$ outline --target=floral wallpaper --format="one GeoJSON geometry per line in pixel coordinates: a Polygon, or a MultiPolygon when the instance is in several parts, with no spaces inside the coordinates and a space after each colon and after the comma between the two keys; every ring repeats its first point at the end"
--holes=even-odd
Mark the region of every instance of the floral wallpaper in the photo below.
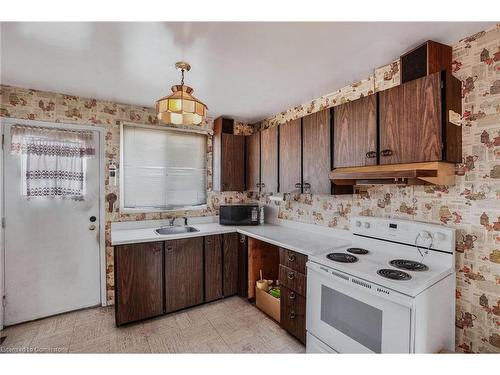
{"type": "MultiPolygon", "coordinates": [[[[500,353],[500,23],[491,28],[461,40],[453,46],[453,74],[463,82],[463,115],[460,121],[463,127],[463,163],[457,165],[456,185],[452,186],[409,186],[401,187],[386,185],[369,187],[349,196],[311,195],[300,195],[288,202],[280,203],[279,218],[337,228],[348,229],[351,216],[362,215],[400,218],[435,223],[455,228],[456,232],[456,351],[468,353],[500,353]]],[[[365,80],[280,113],[263,121],[260,128],[274,126],[310,113],[389,88],[400,84],[399,60],[374,70],[374,74],[365,80]]]]}
{"type": "MultiPolygon", "coordinates": [[[[0,85],[0,117],[6,117],[63,123],[92,125],[105,128],[105,163],[106,167],[105,176],[105,190],[106,202],[110,196],[116,197],[113,207],[113,212],[105,212],[106,275],[107,295],[108,304],[114,302],[113,248],[111,244],[111,222],[119,221],[161,219],[183,216],[206,216],[216,214],[219,205],[222,200],[233,201],[243,198],[243,194],[231,193],[220,194],[212,192],[212,139],[208,136],[207,158],[208,174],[207,183],[208,187],[207,209],[196,211],[176,211],[152,213],[136,213],[132,214],[120,212],[119,207],[119,186],[110,185],[107,170],[108,166],[111,162],[119,168],[120,142],[120,122],[143,124],[157,124],[156,115],[154,108],[148,108],[62,94],[8,86],[0,85]]],[[[235,134],[252,134],[253,127],[238,121],[235,125],[235,134]]],[[[209,132],[213,127],[213,121],[209,118],[203,126],[209,132]]]]}

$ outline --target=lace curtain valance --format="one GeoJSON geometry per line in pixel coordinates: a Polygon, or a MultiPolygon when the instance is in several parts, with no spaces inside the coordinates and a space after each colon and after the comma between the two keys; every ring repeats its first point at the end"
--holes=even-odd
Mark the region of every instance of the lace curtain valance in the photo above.
{"type": "Polygon", "coordinates": [[[39,197],[66,198],[77,200],[83,200],[85,195],[86,173],[86,159],[95,157],[95,149],[93,133],[89,131],[76,131],[63,129],[20,125],[12,125],[11,130],[11,153],[15,155],[21,155],[21,171],[22,194],[29,198],[39,197]]]}
{"type": "Polygon", "coordinates": [[[28,153],[32,154],[45,155],[75,156],[86,157],[95,157],[95,147],[93,133],[90,131],[78,131],[55,128],[33,126],[17,125],[11,126],[11,154],[24,154],[28,153]],[[51,141],[54,142],[50,144],[43,141],[51,141]]]}

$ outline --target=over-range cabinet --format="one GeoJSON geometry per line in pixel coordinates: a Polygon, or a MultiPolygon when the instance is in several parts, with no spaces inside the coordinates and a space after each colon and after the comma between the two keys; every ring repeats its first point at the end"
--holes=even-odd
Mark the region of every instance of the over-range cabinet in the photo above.
{"type": "Polygon", "coordinates": [[[245,288],[241,285],[247,285],[246,240],[241,243],[238,233],[227,234],[153,242],[122,245],[115,246],[114,251],[115,295],[115,312],[116,324],[120,325],[168,313],[237,294],[246,297],[245,288]]]}

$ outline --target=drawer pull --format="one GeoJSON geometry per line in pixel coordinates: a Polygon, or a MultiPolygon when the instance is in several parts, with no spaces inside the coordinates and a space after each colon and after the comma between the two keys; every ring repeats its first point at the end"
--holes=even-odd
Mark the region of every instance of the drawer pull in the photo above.
{"type": "Polygon", "coordinates": [[[296,297],[295,292],[291,291],[289,294],[289,299],[291,300],[295,300],[296,297]]]}
{"type": "Polygon", "coordinates": [[[295,319],[296,315],[297,314],[293,311],[291,311],[289,315],[290,319],[295,319]]]}
{"type": "Polygon", "coordinates": [[[382,156],[391,156],[393,155],[393,151],[389,149],[385,149],[380,152],[381,157],[382,156]]]}
{"type": "Polygon", "coordinates": [[[293,272],[289,272],[287,276],[289,278],[287,279],[293,280],[295,276],[293,272]]]}
{"type": "Polygon", "coordinates": [[[366,153],[366,158],[376,158],[377,154],[375,151],[370,151],[366,153]]]}
{"type": "Polygon", "coordinates": [[[296,258],[295,255],[291,254],[288,256],[288,261],[291,262],[295,262],[296,258]]]}

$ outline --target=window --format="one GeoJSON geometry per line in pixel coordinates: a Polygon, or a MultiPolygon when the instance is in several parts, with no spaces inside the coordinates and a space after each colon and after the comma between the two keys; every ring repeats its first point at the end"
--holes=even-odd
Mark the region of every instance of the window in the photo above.
{"type": "Polygon", "coordinates": [[[122,208],[126,209],[151,211],[160,210],[187,209],[206,204],[206,180],[207,176],[206,165],[207,141],[206,135],[173,130],[157,129],[124,125],[122,129],[122,169],[121,190],[122,208]]]}

